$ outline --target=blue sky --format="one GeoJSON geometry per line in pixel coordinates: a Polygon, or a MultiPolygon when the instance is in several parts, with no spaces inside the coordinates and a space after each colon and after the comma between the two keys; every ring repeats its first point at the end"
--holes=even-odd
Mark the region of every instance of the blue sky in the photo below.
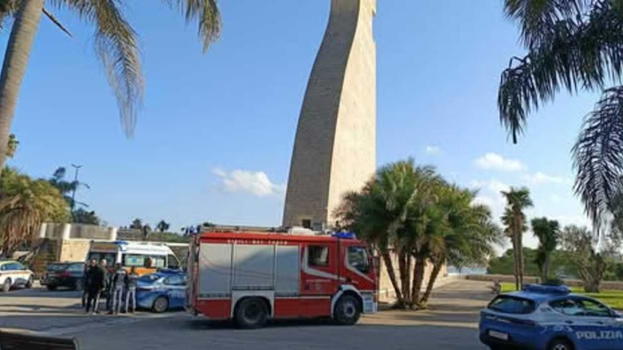
{"type": "MultiPolygon", "coordinates": [[[[224,25],[222,38],[204,55],[194,26],[185,26],[183,18],[159,1],[129,1],[128,16],[140,35],[146,81],[145,99],[134,138],[128,140],[122,132],[114,98],[92,50],[92,30],[70,13],[56,13],[75,35],[70,39],[44,19],[38,35],[16,113],[13,129],[21,142],[19,152],[10,164],[35,176],[47,177],[59,166],[74,163],[85,165],[80,176],[92,189],[79,192],[79,200],[87,202],[111,225],[128,225],[135,216],[153,224],[162,218],[173,223],[173,229],[207,220],[224,224],[279,225],[295,129],[308,77],[326,25],[330,0],[220,1],[224,25]]],[[[378,51],[378,165],[413,156],[418,163],[435,165],[444,176],[465,186],[481,188],[479,201],[490,204],[497,216],[504,206],[498,191],[509,186],[529,185],[535,204],[530,216],[547,215],[564,223],[586,223],[579,201],[573,196],[570,152],[584,115],[590,111],[597,97],[593,92],[571,97],[564,93],[532,116],[527,132],[518,145],[511,144],[498,121],[496,97],[500,74],[511,56],[522,54],[516,25],[503,16],[500,1],[379,0],[375,29],[378,51]]],[[[7,32],[0,33],[0,47],[5,48],[7,32]]]]}

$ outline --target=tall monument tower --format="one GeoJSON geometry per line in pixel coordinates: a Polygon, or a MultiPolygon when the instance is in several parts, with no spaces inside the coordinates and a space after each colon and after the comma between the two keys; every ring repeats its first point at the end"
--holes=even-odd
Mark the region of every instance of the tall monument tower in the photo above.
{"type": "Polygon", "coordinates": [[[283,222],[284,226],[332,227],[335,223],[333,212],[346,192],[360,190],[375,172],[376,164],[376,46],[373,35],[373,22],[376,11],[376,0],[332,0],[329,22],[307,86],[296,135],[287,190],[283,222]]]}

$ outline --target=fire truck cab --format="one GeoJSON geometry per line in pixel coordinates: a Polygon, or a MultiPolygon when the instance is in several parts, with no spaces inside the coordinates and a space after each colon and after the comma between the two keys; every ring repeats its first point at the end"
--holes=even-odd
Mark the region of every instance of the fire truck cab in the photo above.
{"type": "Polygon", "coordinates": [[[371,256],[365,243],[347,235],[301,235],[255,232],[205,232],[194,237],[190,245],[188,271],[187,307],[190,312],[212,319],[233,319],[240,328],[259,328],[270,319],[331,317],[339,324],[353,325],[357,322],[361,313],[377,312],[377,273],[371,256]]]}

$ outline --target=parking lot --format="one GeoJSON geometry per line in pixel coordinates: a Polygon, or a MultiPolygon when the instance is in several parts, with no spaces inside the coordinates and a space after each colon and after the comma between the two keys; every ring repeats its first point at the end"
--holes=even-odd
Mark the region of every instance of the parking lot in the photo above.
{"type": "Polygon", "coordinates": [[[477,340],[478,311],[490,298],[486,283],[466,281],[460,281],[439,289],[435,294],[429,311],[409,312],[389,310],[366,316],[354,327],[339,327],[322,320],[277,322],[258,330],[237,330],[228,323],[216,323],[193,317],[184,312],[157,314],[142,312],[130,316],[86,315],[80,307],[80,292],[58,290],[53,292],[40,288],[13,291],[0,295],[0,328],[24,328],[61,336],[76,336],[82,349],[173,349],[195,347],[221,349],[239,349],[251,346],[255,349],[327,349],[331,348],[348,349],[468,349],[484,349],[477,340]]]}

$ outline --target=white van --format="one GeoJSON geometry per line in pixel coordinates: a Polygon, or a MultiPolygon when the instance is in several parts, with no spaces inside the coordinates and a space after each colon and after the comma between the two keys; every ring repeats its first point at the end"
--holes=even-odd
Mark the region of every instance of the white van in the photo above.
{"type": "Polygon", "coordinates": [[[129,269],[135,266],[137,274],[142,275],[156,272],[159,269],[169,268],[170,269],[178,269],[180,266],[180,262],[170,247],[163,243],[155,242],[121,241],[108,242],[96,241],[92,241],[87,258],[87,262],[95,258],[98,262],[105,258],[111,268],[115,263],[120,263],[124,268],[129,269]]]}

